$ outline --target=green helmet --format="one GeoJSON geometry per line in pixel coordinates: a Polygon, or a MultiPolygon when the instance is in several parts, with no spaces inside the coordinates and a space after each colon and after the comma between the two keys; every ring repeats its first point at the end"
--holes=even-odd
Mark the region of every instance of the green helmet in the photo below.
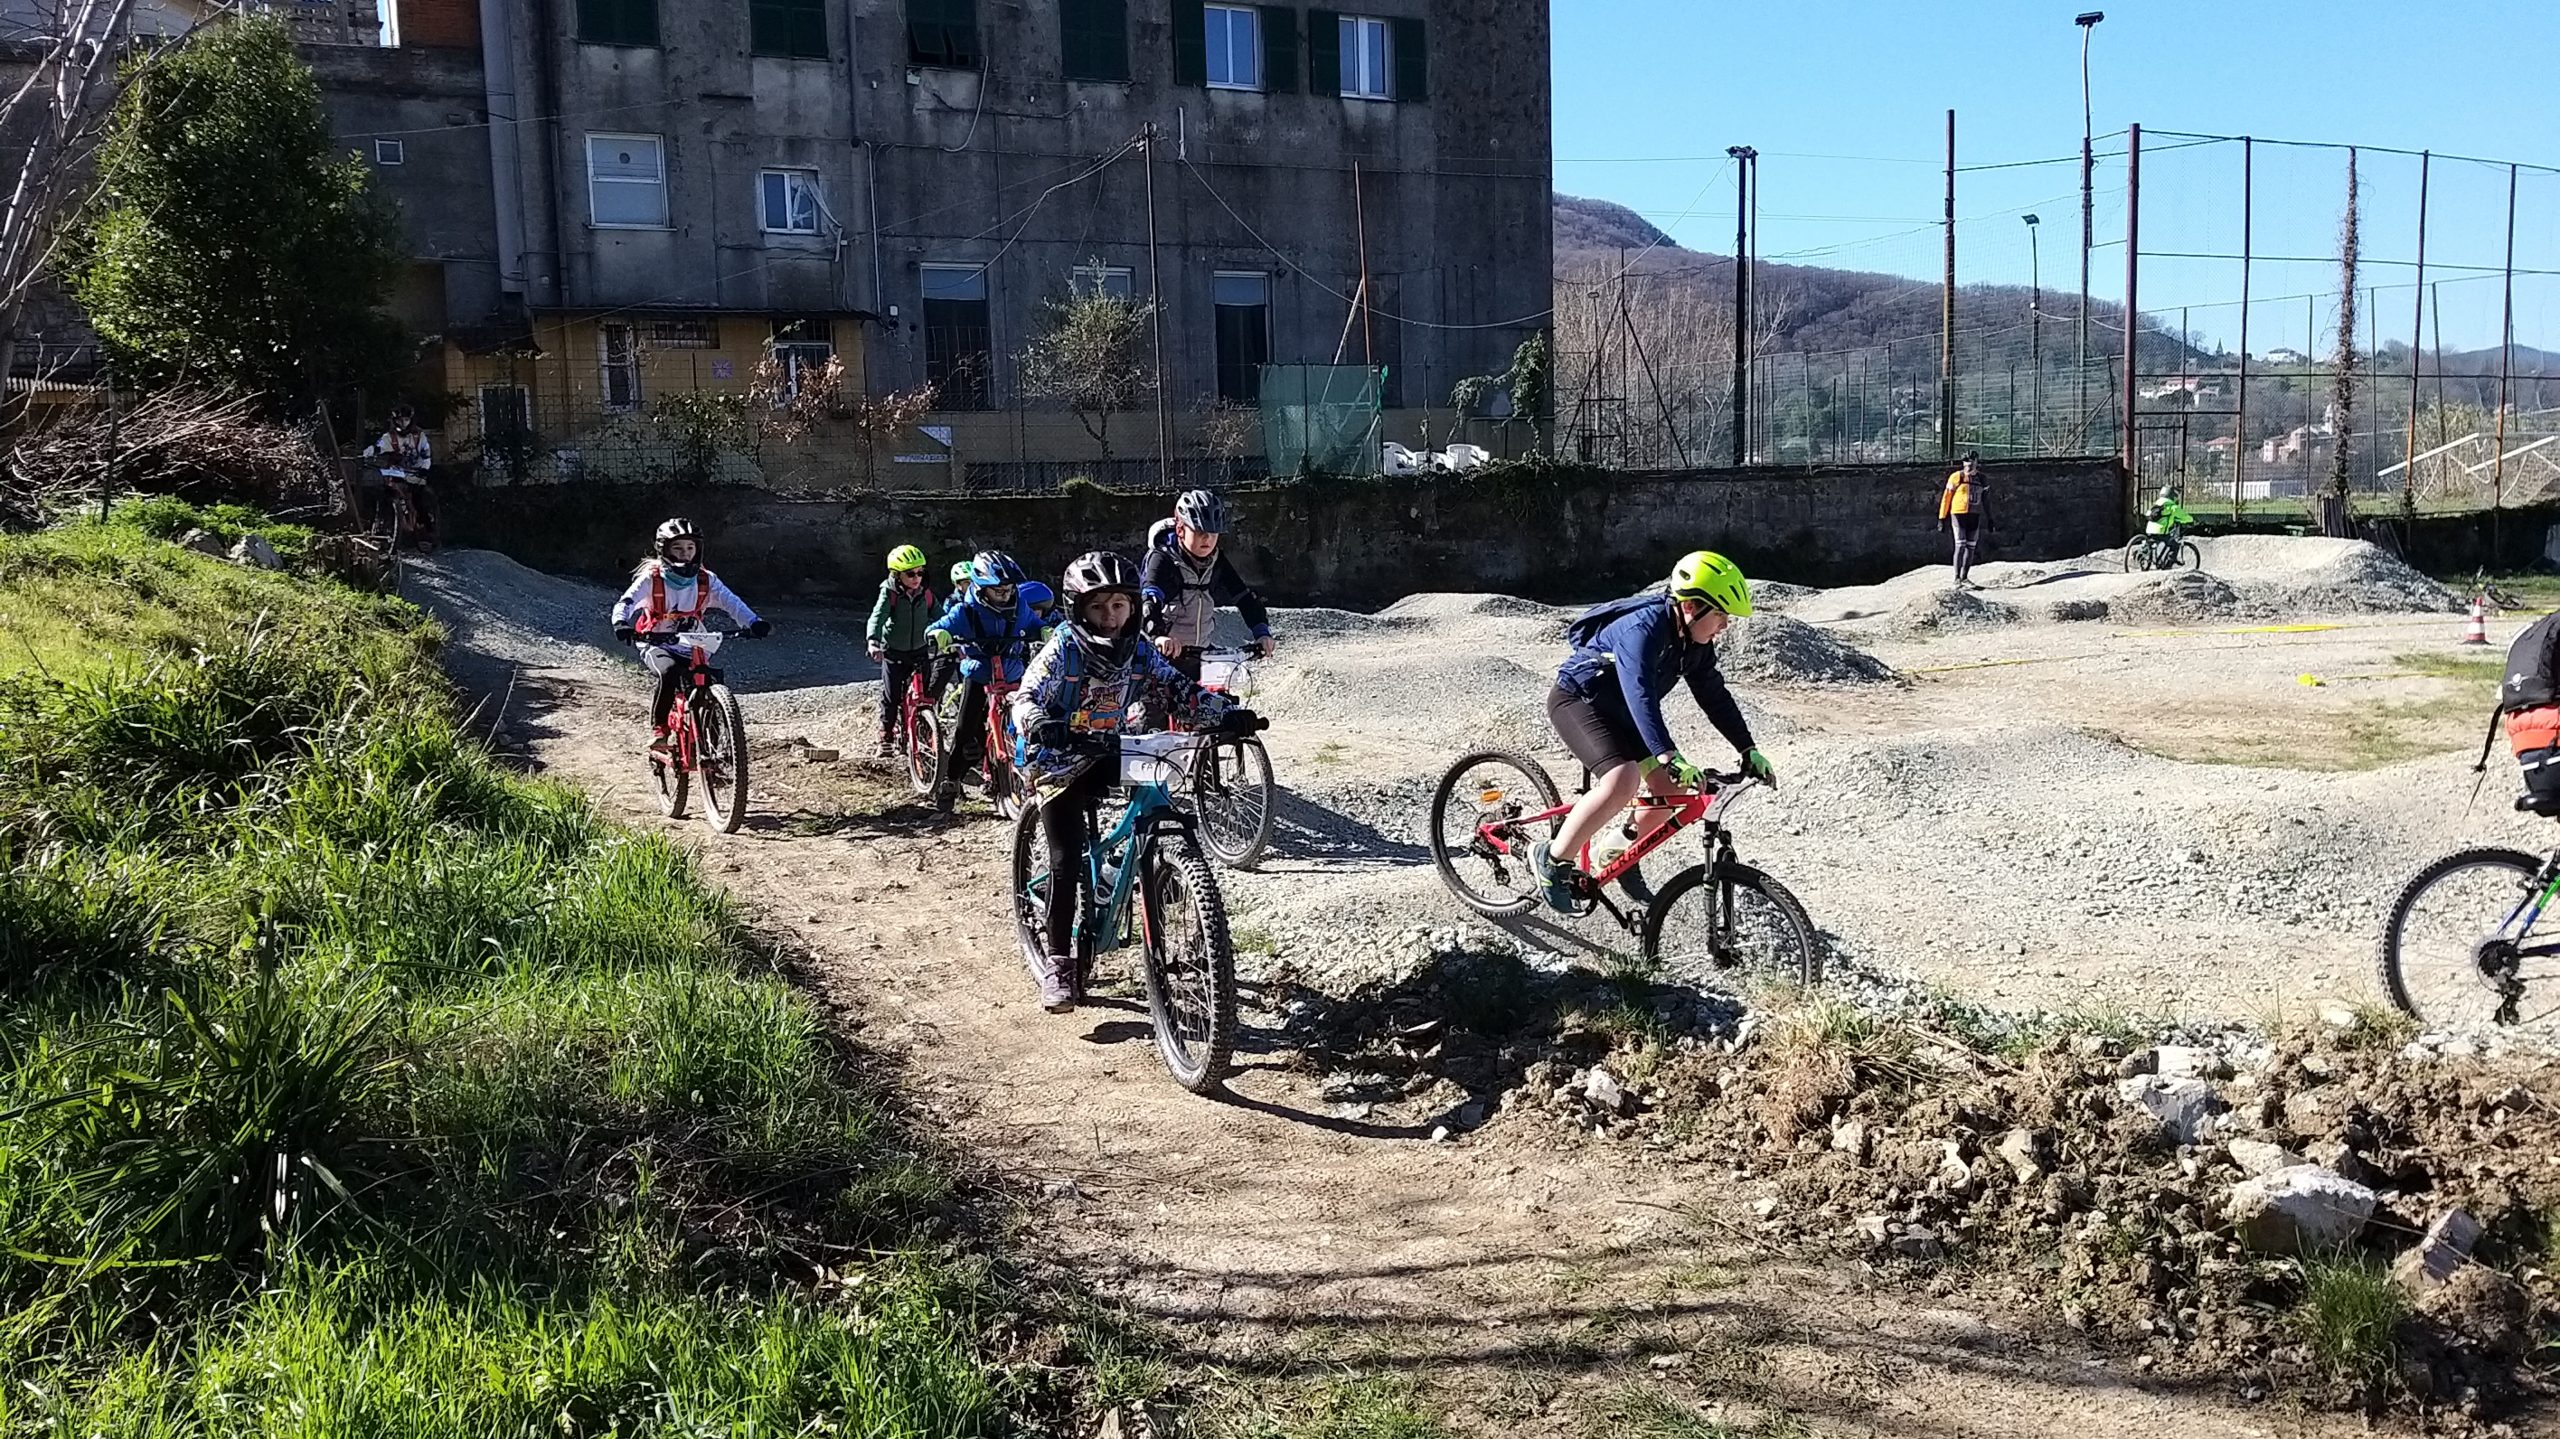
{"type": "Polygon", "coordinates": [[[949,581],[956,586],[962,586],[968,584],[971,578],[972,568],[971,562],[964,560],[954,564],[949,571],[949,581]]]}
{"type": "Polygon", "coordinates": [[[887,568],[893,573],[923,570],[929,562],[922,549],[910,544],[900,546],[891,552],[887,559],[887,568]]]}
{"type": "Polygon", "coordinates": [[[1741,570],[1729,560],[1713,552],[1700,551],[1687,554],[1676,564],[1670,580],[1670,598],[1702,601],[1731,616],[1744,618],[1753,612],[1748,582],[1741,570]]]}

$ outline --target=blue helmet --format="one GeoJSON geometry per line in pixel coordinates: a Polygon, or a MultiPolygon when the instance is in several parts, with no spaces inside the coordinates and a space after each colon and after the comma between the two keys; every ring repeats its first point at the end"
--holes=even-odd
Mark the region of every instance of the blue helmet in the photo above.
{"type": "Polygon", "coordinates": [[[1025,571],[1008,553],[990,550],[980,552],[972,559],[970,579],[973,586],[1000,586],[1021,584],[1025,578],[1025,571]]]}
{"type": "Polygon", "coordinates": [[[1055,593],[1050,587],[1040,582],[1032,581],[1021,585],[1018,592],[1019,598],[1037,612],[1045,615],[1050,612],[1056,601],[1055,593]]]}

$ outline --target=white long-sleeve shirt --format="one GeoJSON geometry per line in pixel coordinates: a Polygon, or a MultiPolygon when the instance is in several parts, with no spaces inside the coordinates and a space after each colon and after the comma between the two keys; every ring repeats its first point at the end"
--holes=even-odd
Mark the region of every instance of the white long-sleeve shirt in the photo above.
{"type": "Polygon", "coordinates": [[[760,617],[712,572],[702,568],[694,578],[681,577],[654,563],[636,577],[614,606],[612,622],[616,629],[629,627],[645,634],[676,629],[684,622],[670,617],[699,615],[709,609],[726,613],[741,627],[754,625],[760,617]],[[663,610],[652,613],[652,606],[660,585],[663,589],[663,610]]]}
{"type": "Polygon", "coordinates": [[[421,476],[431,469],[433,464],[431,444],[425,431],[413,429],[404,435],[397,431],[387,431],[364,452],[365,458],[388,457],[398,460],[397,467],[421,476]]]}

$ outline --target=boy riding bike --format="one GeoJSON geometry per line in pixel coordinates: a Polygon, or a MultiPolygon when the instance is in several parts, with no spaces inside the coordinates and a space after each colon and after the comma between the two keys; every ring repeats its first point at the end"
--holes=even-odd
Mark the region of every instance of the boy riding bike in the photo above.
{"type": "MultiPolygon", "coordinates": [[[[1020,742],[1018,769],[1043,795],[1039,816],[1050,876],[1073,876],[1083,871],[1087,831],[1097,805],[1118,777],[1117,755],[1078,741],[1081,736],[1108,738],[1136,727],[1139,715],[1179,715],[1199,728],[1215,725],[1233,713],[1227,697],[1202,690],[1138,636],[1139,573],[1124,557],[1093,551],[1069,565],[1062,584],[1067,621],[1031,663],[1013,705],[1020,742]]],[[[1081,1000],[1072,952],[1075,884],[1059,886],[1044,918],[1046,954],[1033,971],[1043,1007],[1053,1013],[1068,1013],[1081,1000]]]]}
{"type": "Polygon", "coordinates": [[[887,557],[888,570],[867,625],[867,648],[870,659],[882,669],[877,755],[884,758],[893,754],[900,740],[899,711],[912,678],[931,660],[931,643],[926,633],[935,616],[935,597],[925,584],[926,555],[919,547],[902,544],[887,557]]]}
{"type": "Polygon", "coordinates": [[[1044,626],[1021,596],[1024,571],[1007,553],[986,550],[971,561],[969,596],[926,629],[932,645],[947,654],[956,654],[962,689],[957,727],[937,789],[937,802],[947,808],[956,796],[960,776],[974,772],[981,763],[986,735],[988,683],[1020,681],[1031,648],[1044,626]]]}
{"type": "Polygon", "coordinates": [[[1172,519],[1158,523],[1151,532],[1141,580],[1146,633],[1154,639],[1155,648],[1195,684],[1201,674],[1201,655],[1211,642],[1218,607],[1233,605],[1251,630],[1259,654],[1266,659],[1274,652],[1266,605],[1243,581],[1219,544],[1229,518],[1224,500],[1207,490],[1192,490],[1179,496],[1172,519]]]}
{"type": "Polygon", "coordinates": [[[653,735],[649,751],[664,754],[668,744],[668,719],[683,672],[683,658],[670,646],[673,635],[699,627],[707,610],[726,612],[752,638],[764,638],[772,628],[701,563],[700,532],[690,520],[679,517],[667,520],[655,531],[654,553],[635,569],[634,578],[612,610],[613,631],[618,642],[637,646],[640,660],[657,680],[652,706],[653,735]]]}
{"type": "Polygon", "coordinates": [[[435,544],[433,507],[426,487],[433,460],[429,436],[416,425],[413,408],[399,404],[390,411],[387,431],[363,451],[363,458],[373,462],[384,480],[385,500],[401,510],[405,528],[422,549],[432,550],[435,544]]]}
{"type": "MultiPolygon", "coordinates": [[[[1742,757],[1745,772],[1774,785],[1775,767],[1754,744],[1747,722],[1716,666],[1713,644],[1732,618],[1752,613],[1748,581],[1739,568],[1719,555],[1702,551],[1684,556],[1674,568],[1667,596],[1639,595],[1593,608],[1568,627],[1573,652],[1561,666],[1547,702],[1548,716],[1568,749],[1592,772],[1591,788],[1574,807],[1551,842],[1533,846],[1532,859],[1551,909],[1570,912],[1574,859],[1607,822],[1634,802],[1641,787],[1661,796],[1696,787],[1702,771],[1681,756],[1665,722],[1661,702],[1676,681],[1684,681],[1703,712],[1742,757]]],[[[1633,873],[1620,883],[1639,903],[1651,902],[1633,873]]],[[[1643,815],[1638,840],[1669,816],[1664,810],[1643,815]]]]}
{"type": "Polygon", "coordinates": [[[2182,506],[2180,489],[2173,485],[2164,488],[2147,512],[2146,534],[2155,536],[2179,537],[2196,524],[2195,517],[2182,506]]]}

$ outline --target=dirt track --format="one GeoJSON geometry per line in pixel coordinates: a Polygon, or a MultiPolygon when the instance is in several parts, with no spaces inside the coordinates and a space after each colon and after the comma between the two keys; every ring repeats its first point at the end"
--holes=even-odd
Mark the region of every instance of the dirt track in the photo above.
{"type": "MultiPolygon", "coordinates": [[[[2049,1434],[2061,1413],[2088,1435],[2345,1433],[2349,1426],[2139,1382],[2134,1370],[2016,1315],[1975,1315],[1835,1263],[1771,1250],[1748,1207],[1763,1191],[1749,1174],[1679,1169],[1607,1140],[1567,1144],[1504,1117],[1435,1144],[1445,1092],[1375,1099],[1283,1044],[1275,1011],[1259,1010],[1231,1104],[1186,1097],[1161,1074],[1138,1006],[1110,999],[1062,1021],[1036,1010],[999,906],[1002,826],[983,818],[947,827],[905,803],[885,765],[799,766],[772,745],[793,734],[850,747],[868,732],[846,683],[862,671],[845,624],[819,645],[740,655],[737,674],[779,676],[799,693],[749,698],[749,722],[767,747],[750,830],[703,846],[709,868],[776,932],[804,948],[838,1012],[912,1067],[917,1104],[1023,1198],[1029,1226],[1079,1271],[1222,1361],[1251,1371],[1376,1362],[1447,1378],[1465,1432],[1587,1433],[1629,1385],[1801,1415],[1829,1433],[2049,1434]]],[[[2387,700],[2429,706],[2457,682],[2402,672],[2393,655],[2442,642],[2443,620],[2387,621],[2218,648],[2192,632],[2164,640],[2057,626],[1874,648],[1903,670],[1934,670],[1912,688],[1754,697],[1772,749],[1798,778],[1751,838],[1855,953],[2004,998],[2241,1013],[2278,969],[2301,996],[2354,990],[2363,943],[2352,915],[2254,915],[2202,875],[2186,886],[2217,901],[2143,929],[2066,907],[2056,893],[2115,894],[2147,866],[2204,845],[2263,876],[2310,854],[2355,854],[2348,878],[2399,867],[2394,853],[2449,842],[2445,797],[2468,786],[2450,755],[2347,775],[2184,764],[2080,732],[2094,726],[2135,746],[2244,741],[2276,724],[2310,732],[2387,700]],[[1995,888],[2062,917],[2038,931],[1981,912],[1995,888]],[[2064,809],[2091,815],[2085,847],[2036,828],[2064,809]],[[1848,855],[1831,829],[1852,819],[1872,824],[1848,855]],[[2284,832],[2315,803],[2327,818],[2300,841],[2284,832]],[[2157,795],[2170,770],[2200,786],[2194,795],[2157,795]],[[2419,811],[2386,841],[2375,817],[2419,811]],[[1934,929],[1946,944],[1883,947],[1934,929]]],[[[1461,918],[1416,856],[1413,789],[1471,736],[1531,741],[1539,669],[1554,659],[1550,612],[1422,603],[1389,623],[1309,615],[1267,690],[1282,780],[1296,790],[1272,873],[1235,884],[1245,923],[1324,990],[1389,975],[1461,918]],[[1330,970],[1303,957],[1365,927],[1372,950],[1330,970]]],[[[495,567],[455,556],[421,578],[456,627],[466,681],[511,696],[504,720],[543,763],[634,824],[659,824],[637,761],[639,685],[569,622],[583,587],[493,594],[495,567]]],[[[804,635],[844,617],[783,614],[804,635]]]]}

